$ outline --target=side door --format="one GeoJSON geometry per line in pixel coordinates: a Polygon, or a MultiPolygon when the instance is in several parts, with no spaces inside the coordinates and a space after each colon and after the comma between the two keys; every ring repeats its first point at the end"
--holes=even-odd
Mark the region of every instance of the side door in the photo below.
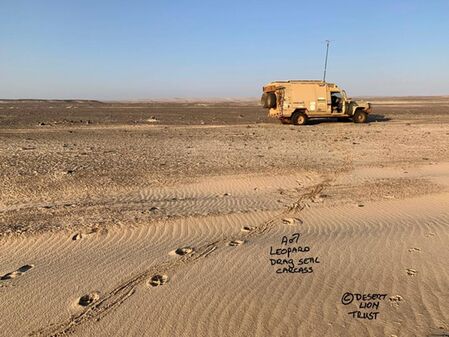
{"type": "Polygon", "coordinates": [[[317,114],[321,115],[329,113],[328,112],[328,100],[326,86],[324,85],[322,85],[317,86],[315,91],[316,103],[316,110],[317,114]]]}
{"type": "Polygon", "coordinates": [[[345,101],[341,92],[337,91],[332,91],[331,90],[330,95],[331,113],[334,115],[340,115],[344,113],[345,109],[345,101]]]}

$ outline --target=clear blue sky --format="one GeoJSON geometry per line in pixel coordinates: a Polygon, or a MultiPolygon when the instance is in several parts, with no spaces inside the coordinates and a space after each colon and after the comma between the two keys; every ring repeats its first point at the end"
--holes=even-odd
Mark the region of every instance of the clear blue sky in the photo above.
{"type": "Polygon", "coordinates": [[[49,0],[0,0],[0,98],[59,98],[136,99],[174,97],[250,97],[259,96],[262,84],[277,79],[320,79],[322,75],[326,39],[332,40],[329,58],[328,80],[338,83],[352,95],[449,95],[449,0],[307,1],[292,0],[280,1],[236,1],[163,0],[159,1],[49,0]]]}

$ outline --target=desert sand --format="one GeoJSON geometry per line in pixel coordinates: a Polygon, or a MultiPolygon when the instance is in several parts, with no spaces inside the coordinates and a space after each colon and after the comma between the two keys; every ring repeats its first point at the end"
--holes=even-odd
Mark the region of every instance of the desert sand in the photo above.
{"type": "Polygon", "coordinates": [[[283,125],[266,117],[266,112],[253,102],[175,102],[17,101],[2,100],[0,106],[0,336],[265,336],[449,336],[449,97],[373,99],[374,111],[368,124],[322,120],[303,126],[283,125]]]}

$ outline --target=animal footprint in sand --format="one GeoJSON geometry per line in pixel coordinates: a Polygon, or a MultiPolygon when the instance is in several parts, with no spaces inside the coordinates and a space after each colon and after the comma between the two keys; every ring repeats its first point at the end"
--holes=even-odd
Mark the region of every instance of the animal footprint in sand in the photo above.
{"type": "Polygon", "coordinates": [[[410,252],[419,252],[422,250],[420,248],[416,248],[414,247],[407,250],[410,252]]]}
{"type": "Polygon", "coordinates": [[[107,228],[103,228],[97,226],[93,227],[92,227],[89,232],[85,233],[90,235],[93,234],[102,234],[104,235],[108,233],[108,229],[107,228]]]}
{"type": "Polygon", "coordinates": [[[190,254],[194,251],[194,249],[190,247],[186,246],[187,247],[182,247],[178,248],[175,250],[170,252],[170,255],[175,255],[182,256],[190,254]]]}
{"type": "Polygon", "coordinates": [[[447,330],[442,326],[441,326],[436,329],[432,329],[432,333],[427,337],[449,337],[449,331],[447,330]]]}
{"type": "Polygon", "coordinates": [[[282,221],[284,224],[291,225],[299,225],[303,224],[303,221],[301,219],[297,218],[286,218],[282,219],[282,221]]]}
{"type": "Polygon", "coordinates": [[[89,230],[91,231],[85,232],[81,232],[77,233],[72,236],[72,240],[75,241],[85,238],[87,236],[93,235],[96,234],[103,234],[103,235],[108,233],[108,230],[109,229],[105,228],[94,227],[89,230]]]}
{"type": "Polygon", "coordinates": [[[407,274],[410,276],[415,276],[417,272],[416,270],[409,268],[407,269],[406,270],[407,274]]]}
{"type": "Polygon", "coordinates": [[[312,197],[311,201],[314,203],[321,203],[325,201],[323,200],[329,196],[325,194],[320,194],[314,197],[312,197]]]}
{"type": "Polygon", "coordinates": [[[399,295],[394,295],[389,298],[390,304],[391,305],[399,306],[400,302],[403,301],[403,297],[399,295]]]}
{"type": "Polygon", "coordinates": [[[76,241],[82,239],[83,237],[84,236],[80,233],[78,233],[72,236],[72,240],[76,241]]]}
{"type": "Polygon", "coordinates": [[[247,226],[243,226],[241,229],[242,232],[249,232],[253,230],[254,228],[255,227],[247,226]]]}
{"type": "Polygon", "coordinates": [[[148,283],[150,286],[155,287],[166,284],[167,283],[169,279],[167,275],[155,275],[154,274],[148,282],[148,283]]]}
{"type": "Polygon", "coordinates": [[[78,303],[79,305],[84,307],[89,305],[99,300],[100,296],[101,295],[97,292],[93,292],[82,296],[79,300],[78,303]]]}
{"type": "Polygon", "coordinates": [[[35,266],[31,264],[29,265],[25,265],[21,267],[15,271],[8,273],[0,277],[0,280],[7,280],[15,278],[21,275],[34,267],[35,266]]]}
{"type": "Polygon", "coordinates": [[[231,246],[233,247],[242,245],[245,241],[241,240],[233,240],[229,242],[227,242],[229,243],[226,245],[231,246]]]}

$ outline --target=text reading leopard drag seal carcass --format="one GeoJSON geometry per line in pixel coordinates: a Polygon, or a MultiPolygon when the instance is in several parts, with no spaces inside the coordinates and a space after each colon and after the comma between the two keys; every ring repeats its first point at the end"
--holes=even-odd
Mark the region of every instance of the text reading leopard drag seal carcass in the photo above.
{"type": "Polygon", "coordinates": [[[314,270],[312,265],[320,263],[319,257],[309,256],[308,252],[311,250],[310,246],[300,244],[301,233],[295,233],[290,236],[283,236],[281,239],[281,247],[276,247],[270,246],[270,266],[276,266],[276,273],[280,274],[285,273],[313,273],[314,270]],[[304,256],[299,254],[308,254],[304,256]]]}
{"type": "Polygon", "coordinates": [[[347,313],[354,318],[359,319],[376,320],[380,314],[379,309],[381,301],[385,300],[387,294],[372,293],[362,294],[364,293],[359,293],[345,292],[341,298],[341,303],[346,306],[355,303],[357,307],[355,308],[358,309],[347,313]]]}

